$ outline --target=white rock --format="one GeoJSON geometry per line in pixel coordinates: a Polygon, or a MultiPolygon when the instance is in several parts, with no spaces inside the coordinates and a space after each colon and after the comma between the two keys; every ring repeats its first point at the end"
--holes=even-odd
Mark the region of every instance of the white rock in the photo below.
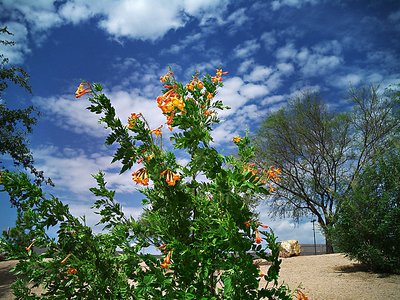
{"type": "Polygon", "coordinates": [[[279,255],[280,257],[284,257],[299,256],[301,252],[301,248],[299,242],[296,240],[289,240],[285,241],[282,241],[280,244],[280,251],[279,255]]]}

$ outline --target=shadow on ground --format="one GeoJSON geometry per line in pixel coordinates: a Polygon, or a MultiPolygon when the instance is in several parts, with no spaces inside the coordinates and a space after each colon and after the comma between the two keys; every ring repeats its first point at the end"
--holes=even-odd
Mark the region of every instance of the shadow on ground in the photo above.
{"type": "Polygon", "coordinates": [[[8,296],[10,292],[10,285],[14,282],[15,278],[15,276],[11,273],[10,272],[10,268],[11,270],[12,266],[5,266],[1,268],[0,269],[0,299],[3,299],[7,297],[5,296],[8,296]]]}

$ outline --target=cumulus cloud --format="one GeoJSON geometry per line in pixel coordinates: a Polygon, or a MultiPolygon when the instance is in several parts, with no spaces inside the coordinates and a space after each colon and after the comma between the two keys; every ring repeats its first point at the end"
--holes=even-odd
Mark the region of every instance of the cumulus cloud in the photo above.
{"type": "Polygon", "coordinates": [[[292,59],[296,56],[297,52],[297,51],[292,43],[289,43],[284,46],[277,49],[276,54],[275,54],[277,59],[280,61],[284,61],[292,59]]]}
{"type": "Polygon", "coordinates": [[[49,146],[34,149],[33,151],[39,168],[45,172],[46,176],[51,177],[57,188],[71,192],[81,197],[89,195],[89,189],[97,184],[91,175],[96,173],[101,170],[105,171],[109,187],[123,193],[134,193],[136,185],[131,179],[130,173],[125,173],[119,176],[120,164],[111,164],[112,159],[111,155],[101,152],[88,154],[81,149],[63,148],[63,149],[53,146],[49,146]]]}
{"type": "Polygon", "coordinates": [[[110,34],[117,37],[125,37],[137,39],[147,39],[154,40],[161,37],[167,32],[172,29],[176,29],[183,26],[187,20],[185,15],[180,13],[179,6],[172,7],[172,9],[166,7],[167,2],[162,2],[157,5],[146,0],[132,1],[124,0],[109,6],[107,12],[103,10],[104,19],[99,22],[99,26],[105,30],[110,34]]]}
{"type": "MultiPolygon", "coordinates": [[[[72,95],[65,96],[39,97],[34,97],[33,102],[40,107],[41,111],[45,112],[45,116],[54,122],[58,126],[67,130],[80,134],[84,134],[96,137],[103,137],[108,133],[102,126],[98,124],[98,116],[90,112],[86,109],[88,103],[85,99],[75,100],[72,95]]],[[[127,122],[129,115],[134,112],[138,113],[141,112],[153,129],[165,123],[165,118],[162,114],[160,109],[155,104],[155,100],[141,96],[136,90],[126,91],[118,89],[109,91],[105,90],[106,95],[112,102],[118,116],[122,122],[127,122]]]]}
{"type": "MultiPolygon", "coordinates": [[[[289,43],[277,50],[276,55],[278,62],[285,63],[295,63],[303,74],[307,76],[315,76],[324,74],[336,68],[343,62],[343,58],[341,56],[341,46],[336,40],[320,43],[311,48],[303,47],[299,50],[296,49],[293,43],[289,43]]],[[[288,66],[290,71],[291,67],[288,66]]]]}
{"type": "Polygon", "coordinates": [[[132,1],[128,0],[106,1],[102,0],[93,2],[89,4],[83,0],[73,0],[58,5],[53,1],[33,1],[29,2],[22,0],[17,1],[3,1],[3,5],[11,18],[21,18],[23,15],[23,21],[27,22],[32,30],[36,32],[43,32],[48,29],[62,25],[64,21],[76,24],[97,16],[99,17],[98,26],[112,36],[148,40],[155,40],[163,36],[170,30],[175,30],[185,25],[191,17],[197,18],[201,20],[205,18],[209,19],[213,17],[220,16],[224,11],[227,5],[227,0],[217,1],[211,1],[207,0],[199,1],[188,0],[182,1],[175,0],[169,1],[142,0],[132,1]]]}
{"type": "Polygon", "coordinates": [[[349,73],[349,74],[337,76],[336,78],[332,83],[334,86],[345,89],[351,86],[356,86],[363,81],[363,75],[354,73],[349,73]]]}
{"type": "Polygon", "coordinates": [[[234,24],[231,26],[236,29],[244,25],[249,19],[249,18],[246,14],[246,8],[240,8],[229,15],[226,19],[226,23],[234,24]]]}
{"type": "Polygon", "coordinates": [[[4,24],[9,32],[14,35],[6,35],[2,36],[2,39],[16,43],[13,45],[6,45],[0,44],[0,51],[5,57],[9,59],[9,64],[17,64],[15,65],[21,64],[24,60],[25,56],[31,52],[31,51],[27,45],[28,37],[28,31],[25,26],[19,23],[15,22],[9,22],[4,24]]]}
{"type": "Polygon", "coordinates": [[[250,74],[246,75],[245,78],[246,81],[256,82],[257,81],[262,81],[266,79],[272,74],[273,70],[272,68],[264,66],[258,65],[254,67],[250,74]]]}
{"type": "Polygon", "coordinates": [[[233,53],[235,57],[243,59],[249,57],[253,55],[259,50],[261,46],[260,45],[255,38],[251,40],[248,40],[240,44],[234,48],[233,53]]]}
{"type": "MultiPolygon", "coordinates": [[[[96,234],[103,232],[103,225],[97,225],[100,220],[101,216],[97,214],[97,210],[93,210],[91,207],[93,203],[85,203],[73,201],[64,201],[68,204],[70,212],[76,217],[81,217],[85,219],[85,224],[92,228],[93,232],[96,234]]],[[[143,212],[143,207],[139,206],[128,206],[127,204],[119,202],[121,205],[122,210],[124,214],[127,218],[132,217],[135,219],[139,218],[143,212]]],[[[53,236],[56,236],[55,232],[53,236]]]]}
{"type": "Polygon", "coordinates": [[[247,72],[255,63],[254,59],[246,59],[242,61],[238,68],[238,72],[239,74],[243,74],[247,72]]]}
{"type": "Polygon", "coordinates": [[[277,10],[285,6],[297,8],[299,8],[304,5],[306,4],[310,4],[313,5],[318,3],[320,1],[316,0],[275,0],[271,2],[271,6],[272,10],[277,10]]]}
{"type": "MultiPolygon", "coordinates": [[[[66,23],[77,24],[93,19],[97,22],[97,26],[118,40],[122,38],[147,40],[154,41],[161,38],[171,30],[175,30],[185,26],[188,21],[194,18],[198,20],[200,25],[206,27],[210,20],[219,23],[224,23],[222,16],[226,10],[228,4],[227,0],[214,1],[206,0],[197,1],[189,0],[174,0],[170,1],[164,0],[159,1],[153,0],[138,0],[134,1],[126,0],[107,1],[103,0],[94,1],[89,4],[84,0],[73,0],[62,3],[44,0],[40,1],[6,0],[2,2],[3,14],[12,22],[20,25],[13,25],[15,34],[22,38],[18,40],[25,49],[14,49],[13,61],[18,63],[22,62],[27,52],[28,46],[27,33],[31,34],[31,40],[38,45],[45,39],[52,28],[56,28],[66,23]]],[[[244,22],[246,17],[243,12],[237,11],[236,18],[228,22],[235,22],[237,27],[244,22]]],[[[173,52],[180,49],[172,49],[173,52]]]]}
{"type": "Polygon", "coordinates": [[[271,50],[273,46],[275,46],[277,43],[276,36],[275,32],[264,32],[260,37],[260,39],[264,44],[265,49],[267,50],[271,50]]]}

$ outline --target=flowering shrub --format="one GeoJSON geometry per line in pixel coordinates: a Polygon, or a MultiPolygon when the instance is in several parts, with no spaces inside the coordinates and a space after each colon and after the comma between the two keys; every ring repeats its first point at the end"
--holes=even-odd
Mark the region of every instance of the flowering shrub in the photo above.
{"type": "Polygon", "coordinates": [[[6,237],[14,253],[23,258],[15,269],[18,279],[13,286],[17,299],[35,299],[31,289],[37,285],[43,288],[41,298],[64,299],[292,299],[288,287],[278,285],[280,262],[278,258],[279,246],[271,229],[259,222],[247,201],[261,194],[267,194],[274,189],[273,183],[279,180],[279,169],[260,170],[249,163],[255,153],[247,136],[232,138],[238,148],[238,156],[224,156],[211,146],[212,138],[210,133],[214,124],[220,122],[216,111],[226,109],[221,101],[215,99],[218,88],[222,86],[224,72],[219,69],[214,76],[207,75],[200,79],[197,74],[185,85],[177,81],[171,71],[160,78],[164,88],[156,103],[166,118],[166,127],[151,128],[142,114],[133,112],[125,124],[117,117],[109,99],[103,94],[101,85],[83,82],[75,93],[78,98],[88,93],[90,102],[89,111],[101,115],[100,121],[112,131],[106,139],[106,145],[118,144],[113,160],[122,162],[121,173],[133,169],[132,180],[142,186],[144,212],[138,220],[124,214],[119,203],[114,200],[115,192],[107,189],[103,172],[95,175],[98,186],[90,191],[98,198],[93,207],[101,216],[100,222],[107,231],[95,235],[85,223],[70,214],[68,207],[53,197],[49,198],[23,174],[3,174],[3,187],[17,203],[18,216],[17,225],[6,237]],[[172,131],[170,139],[174,148],[185,151],[189,157],[189,164],[179,164],[174,153],[163,148],[163,129],[172,131]],[[253,255],[266,260],[270,263],[267,274],[261,274],[253,255]],[[162,253],[161,258],[141,252],[149,246],[157,247],[162,253]],[[57,241],[48,236],[45,229],[59,224],[57,241]],[[24,232],[29,236],[24,245],[14,245],[15,236],[24,232]],[[33,246],[45,248],[46,252],[40,255],[32,251],[33,246]],[[264,284],[260,286],[262,277],[264,284]]]}

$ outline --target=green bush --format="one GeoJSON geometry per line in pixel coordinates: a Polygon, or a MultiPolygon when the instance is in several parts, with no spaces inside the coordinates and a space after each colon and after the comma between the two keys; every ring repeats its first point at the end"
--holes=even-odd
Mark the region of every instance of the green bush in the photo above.
{"type": "Polygon", "coordinates": [[[252,299],[292,299],[292,295],[286,286],[278,283],[280,265],[279,246],[273,231],[259,221],[246,199],[269,195],[271,187],[279,178],[278,169],[270,168],[266,173],[250,163],[255,153],[248,137],[234,137],[233,142],[238,148],[238,155],[223,156],[212,145],[211,128],[220,121],[216,112],[226,108],[221,101],[213,99],[222,84],[223,71],[219,69],[213,77],[206,75],[200,80],[197,73],[187,85],[177,82],[171,71],[160,79],[165,89],[155,102],[162,111],[171,134],[163,136],[163,124],[156,128],[151,128],[141,113],[132,113],[126,125],[117,116],[115,110],[99,84],[82,83],[75,94],[77,98],[89,94],[89,110],[99,115],[101,123],[111,131],[105,144],[118,146],[112,162],[121,161],[121,173],[133,169],[132,180],[142,185],[144,212],[138,220],[125,214],[115,198],[115,191],[107,189],[105,173],[94,174],[98,186],[90,189],[96,198],[93,208],[100,217],[100,223],[106,230],[97,234],[80,219],[72,215],[68,207],[57,198],[46,194],[24,174],[3,173],[0,190],[8,193],[17,210],[17,226],[4,236],[14,257],[21,260],[13,270],[18,280],[12,285],[16,299],[252,299]],[[263,275],[252,254],[269,262],[268,271],[263,275]],[[163,254],[159,258],[143,253],[148,247],[159,248],[163,254]],[[174,151],[189,158],[189,162],[180,163],[174,151]],[[50,237],[47,230],[58,226],[57,238],[50,237]],[[162,139],[169,138],[172,146],[166,149],[162,139]],[[33,287],[42,287],[41,295],[34,294],[33,287]],[[46,249],[43,254],[36,253],[32,247],[46,249]]]}
{"type": "Polygon", "coordinates": [[[399,148],[382,155],[366,168],[354,184],[351,193],[345,198],[341,204],[336,225],[331,232],[334,243],[338,250],[368,266],[371,270],[379,272],[400,273],[400,161],[399,148]]]}

